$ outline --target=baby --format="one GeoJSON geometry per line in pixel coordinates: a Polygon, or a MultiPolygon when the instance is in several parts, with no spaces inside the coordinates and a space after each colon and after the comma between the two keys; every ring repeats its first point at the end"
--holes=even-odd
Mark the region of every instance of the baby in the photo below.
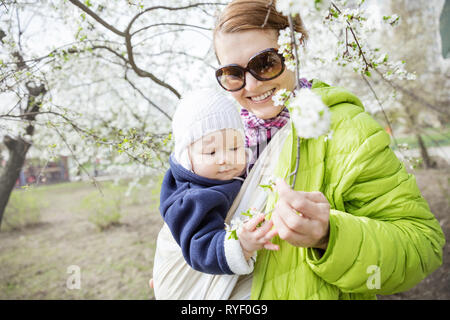
{"type": "Polygon", "coordinates": [[[195,270],[210,274],[247,274],[252,272],[256,251],[263,248],[276,251],[279,247],[269,242],[276,234],[271,221],[264,222],[264,215],[260,214],[247,221],[238,232],[238,240],[230,236],[224,229],[224,221],[246,175],[247,166],[243,127],[238,110],[229,99],[221,93],[211,89],[203,89],[191,93],[182,99],[174,115],[172,124],[175,148],[169,159],[170,166],[163,180],[160,197],[160,211],[174,238],[180,247],[186,262],[195,270]]]}

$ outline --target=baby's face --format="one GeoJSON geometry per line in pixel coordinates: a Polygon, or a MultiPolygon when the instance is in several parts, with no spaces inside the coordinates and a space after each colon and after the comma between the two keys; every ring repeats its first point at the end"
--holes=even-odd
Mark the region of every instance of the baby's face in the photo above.
{"type": "Polygon", "coordinates": [[[233,129],[225,129],[208,134],[190,145],[189,150],[190,157],[194,173],[207,178],[219,180],[228,180],[241,175],[245,171],[246,161],[244,142],[244,138],[240,132],[233,129]]]}

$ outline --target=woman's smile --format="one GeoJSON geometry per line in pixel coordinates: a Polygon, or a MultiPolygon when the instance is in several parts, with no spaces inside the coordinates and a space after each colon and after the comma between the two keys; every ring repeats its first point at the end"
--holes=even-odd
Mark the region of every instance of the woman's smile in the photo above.
{"type": "Polygon", "coordinates": [[[252,101],[250,102],[257,103],[264,103],[271,100],[272,97],[276,90],[273,88],[261,94],[256,95],[252,95],[248,97],[246,97],[252,101]]]}

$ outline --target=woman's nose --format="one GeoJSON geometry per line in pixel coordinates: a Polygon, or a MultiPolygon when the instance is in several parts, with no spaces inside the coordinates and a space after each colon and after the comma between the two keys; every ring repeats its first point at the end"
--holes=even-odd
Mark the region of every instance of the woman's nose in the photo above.
{"type": "Polygon", "coordinates": [[[260,84],[260,81],[255,78],[250,72],[246,72],[246,77],[245,82],[246,80],[245,90],[251,92],[255,90],[260,84]]]}

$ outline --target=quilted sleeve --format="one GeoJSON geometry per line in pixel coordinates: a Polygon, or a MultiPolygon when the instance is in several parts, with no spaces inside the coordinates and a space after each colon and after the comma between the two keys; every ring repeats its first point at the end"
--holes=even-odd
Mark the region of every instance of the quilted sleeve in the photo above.
{"type": "Polygon", "coordinates": [[[386,132],[367,114],[363,112],[346,121],[345,130],[337,129],[333,137],[334,143],[347,141],[350,152],[345,156],[341,155],[339,159],[341,170],[337,184],[332,195],[334,206],[330,213],[330,232],[328,248],[321,256],[317,249],[308,249],[307,261],[312,270],[324,280],[338,287],[342,292],[388,294],[404,291],[413,287],[442,264],[442,250],[445,240],[441,227],[420,192],[413,175],[407,173],[404,166],[389,147],[390,139],[386,132]]]}

